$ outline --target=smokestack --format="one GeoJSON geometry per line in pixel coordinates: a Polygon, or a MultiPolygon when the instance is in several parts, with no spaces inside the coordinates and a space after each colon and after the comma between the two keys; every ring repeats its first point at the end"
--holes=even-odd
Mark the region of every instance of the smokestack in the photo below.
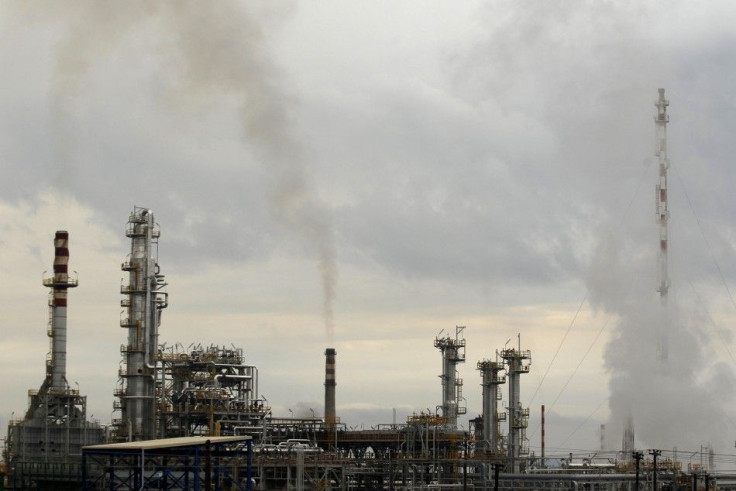
{"type": "Polygon", "coordinates": [[[541,451],[542,467],[545,468],[545,405],[541,405],[541,451]]]}
{"type": "Polygon", "coordinates": [[[43,285],[51,288],[49,304],[50,310],[50,322],[48,331],[51,347],[51,355],[47,363],[47,379],[50,379],[51,387],[61,389],[69,387],[66,378],[66,344],[67,296],[67,289],[77,287],[77,279],[69,279],[68,272],[69,251],[68,246],[68,231],[57,231],[54,240],[55,255],[54,259],[53,276],[43,279],[43,285]]]}
{"type": "Polygon", "coordinates": [[[600,450],[605,452],[606,448],[606,425],[604,424],[600,424],[600,450]]]}
{"type": "Polygon", "coordinates": [[[335,373],[335,364],[336,350],[333,348],[327,348],[325,352],[326,359],[325,374],[325,423],[329,426],[334,426],[337,420],[336,416],[335,395],[336,380],[335,373]]]}

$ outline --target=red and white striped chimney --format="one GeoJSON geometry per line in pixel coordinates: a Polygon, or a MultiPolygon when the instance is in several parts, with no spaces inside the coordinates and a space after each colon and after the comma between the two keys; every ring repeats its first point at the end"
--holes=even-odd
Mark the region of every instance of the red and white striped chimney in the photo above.
{"type": "Polygon", "coordinates": [[[43,279],[43,285],[52,289],[49,305],[50,309],[50,323],[48,334],[51,339],[51,356],[47,363],[47,377],[51,377],[51,387],[62,389],[69,387],[66,378],[66,348],[67,330],[66,326],[67,316],[67,290],[77,286],[77,279],[69,279],[68,272],[69,251],[68,246],[68,231],[57,231],[54,239],[55,257],[54,255],[53,277],[43,279]]]}

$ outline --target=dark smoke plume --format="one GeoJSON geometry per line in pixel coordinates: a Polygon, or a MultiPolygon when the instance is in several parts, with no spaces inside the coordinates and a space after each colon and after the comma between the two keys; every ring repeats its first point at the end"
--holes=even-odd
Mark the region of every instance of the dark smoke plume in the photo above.
{"type": "MultiPolygon", "coordinates": [[[[333,338],[333,307],[337,282],[335,239],[328,207],[315,193],[309,179],[309,171],[302,145],[294,131],[290,109],[296,103],[284,86],[283,77],[270,59],[262,29],[242,2],[219,0],[215,2],[175,1],[131,1],[123,3],[82,0],[63,4],[30,3],[25,14],[35,19],[63,21],[68,25],[68,36],[60,43],[57,54],[56,91],[53,102],[60,120],[67,118],[76,98],[81,97],[83,84],[88,71],[113,51],[130,49],[143,43],[150,51],[141,56],[142,64],[151,53],[156,56],[166,97],[174,110],[180,106],[201,108],[231,100],[237,105],[245,142],[259,158],[271,179],[270,205],[273,215],[315,248],[318,255],[324,301],[323,310],[328,341],[331,346],[333,338]]],[[[69,135],[61,135],[57,150],[63,161],[70,161],[69,135]]]]}

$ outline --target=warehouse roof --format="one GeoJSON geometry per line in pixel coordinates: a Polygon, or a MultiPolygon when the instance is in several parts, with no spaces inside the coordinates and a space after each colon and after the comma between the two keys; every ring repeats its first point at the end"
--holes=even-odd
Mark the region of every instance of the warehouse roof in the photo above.
{"type": "Polygon", "coordinates": [[[105,444],[87,446],[83,447],[83,451],[130,450],[149,450],[190,446],[198,446],[205,445],[208,441],[212,444],[217,444],[246,441],[252,438],[249,436],[212,436],[208,437],[198,436],[193,437],[182,437],[140,441],[105,444]]]}

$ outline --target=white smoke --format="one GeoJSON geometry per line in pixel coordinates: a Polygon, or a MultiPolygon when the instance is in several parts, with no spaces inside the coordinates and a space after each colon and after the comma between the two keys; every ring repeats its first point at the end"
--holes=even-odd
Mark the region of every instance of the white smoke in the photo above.
{"type": "Polygon", "coordinates": [[[610,235],[602,241],[594,260],[589,279],[592,304],[618,319],[612,336],[605,350],[605,363],[610,376],[610,420],[608,426],[612,441],[621,436],[627,417],[633,417],[637,448],[697,449],[704,444],[727,452],[733,439],[727,430],[733,427],[728,409],[735,376],[728,366],[714,362],[709,350],[708,321],[698,310],[670,295],[666,306],[662,305],[656,289],[655,269],[656,263],[656,242],[652,241],[651,253],[643,253],[630,238],[610,235]],[[659,327],[661,321],[665,323],[669,355],[665,361],[658,357],[659,327]]]}

